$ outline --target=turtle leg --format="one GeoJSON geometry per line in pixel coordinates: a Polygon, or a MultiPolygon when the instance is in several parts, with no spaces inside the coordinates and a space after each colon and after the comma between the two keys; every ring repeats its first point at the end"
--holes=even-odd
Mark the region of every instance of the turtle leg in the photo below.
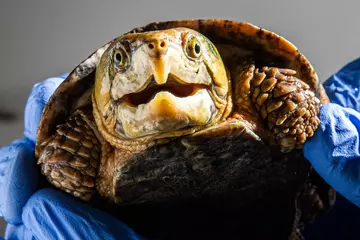
{"type": "Polygon", "coordinates": [[[307,84],[294,76],[296,72],[290,69],[283,69],[271,67],[256,68],[252,65],[244,71],[241,71],[235,87],[235,94],[237,97],[237,106],[243,106],[251,105],[261,118],[274,137],[276,142],[280,147],[282,152],[288,152],[295,148],[301,148],[307,138],[312,137],[320,121],[317,116],[320,102],[307,84]]]}
{"type": "Polygon", "coordinates": [[[49,182],[58,188],[67,192],[74,196],[86,201],[90,200],[95,192],[95,181],[101,154],[101,146],[91,112],[92,111],[77,110],[69,118],[65,124],[58,125],[55,133],[46,141],[41,146],[42,150],[39,156],[38,162],[41,166],[42,173],[45,175],[49,182]]]}

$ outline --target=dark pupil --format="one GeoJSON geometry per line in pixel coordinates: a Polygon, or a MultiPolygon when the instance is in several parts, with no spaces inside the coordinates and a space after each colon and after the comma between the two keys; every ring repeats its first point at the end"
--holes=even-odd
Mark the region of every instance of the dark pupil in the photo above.
{"type": "Polygon", "coordinates": [[[117,53],[115,56],[115,57],[118,62],[122,62],[121,61],[122,58],[120,53],[117,53]]]}
{"type": "Polygon", "coordinates": [[[197,42],[195,45],[195,48],[194,49],[196,54],[199,54],[200,52],[200,46],[197,42]]]}

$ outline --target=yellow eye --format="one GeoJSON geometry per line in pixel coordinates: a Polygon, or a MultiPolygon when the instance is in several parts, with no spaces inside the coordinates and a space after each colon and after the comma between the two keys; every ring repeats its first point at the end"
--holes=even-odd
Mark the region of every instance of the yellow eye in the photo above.
{"type": "Polygon", "coordinates": [[[188,55],[193,58],[197,58],[201,56],[202,51],[200,43],[197,39],[193,37],[189,40],[186,48],[187,52],[188,55]]]}
{"type": "Polygon", "coordinates": [[[120,48],[114,51],[113,59],[114,59],[115,68],[122,69],[123,69],[127,66],[128,62],[128,58],[126,53],[125,52],[122,48],[120,48]]]}

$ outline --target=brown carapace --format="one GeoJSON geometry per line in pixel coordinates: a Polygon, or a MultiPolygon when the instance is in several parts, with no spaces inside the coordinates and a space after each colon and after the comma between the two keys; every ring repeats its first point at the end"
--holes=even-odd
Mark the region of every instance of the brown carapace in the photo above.
{"type": "Polygon", "coordinates": [[[335,192],[313,170],[302,154],[301,148],[306,141],[313,136],[319,124],[319,106],[330,102],[311,64],[295,46],[281,36],[248,23],[213,19],[158,22],[134,29],[105,44],[77,66],[57,89],[45,107],[39,127],[36,149],[36,154],[43,173],[52,185],[84,201],[106,203],[120,219],[142,235],[151,239],[222,239],[229,237],[243,239],[302,239],[301,229],[304,225],[329,209],[335,202],[335,192]]]}

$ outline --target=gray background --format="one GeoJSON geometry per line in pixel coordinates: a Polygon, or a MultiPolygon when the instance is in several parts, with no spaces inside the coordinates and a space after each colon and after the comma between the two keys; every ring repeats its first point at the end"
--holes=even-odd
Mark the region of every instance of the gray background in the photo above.
{"type": "MultiPolygon", "coordinates": [[[[154,21],[176,19],[203,18],[223,18],[231,20],[246,21],[273,31],[285,37],[298,47],[307,57],[317,71],[321,80],[325,80],[348,62],[360,56],[360,12],[360,2],[356,0],[345,0],[341,1],[327,0],[279,0],[267,1],[253,0],[231,1],[223,0],[215,2],[190,0],[166,1],[153,0],[111,1],[79,0],[75,1],[27,0],[0,0],[0,44],[1,48],[0,59],[1,84],[0,89],[0,107],[15,111],[18,115],[18,119],[9,123],[0,122],[0,146],[6,145],[15,139],[23,136],[23,111],[25,102],[33,84],[46,78],[59,75],[65,72],[69,72],[95,49],[118,35],[135,27],[154,21]]],[[[3,224],[1,224],[0,235],[3,236],[3,224]]]]}

